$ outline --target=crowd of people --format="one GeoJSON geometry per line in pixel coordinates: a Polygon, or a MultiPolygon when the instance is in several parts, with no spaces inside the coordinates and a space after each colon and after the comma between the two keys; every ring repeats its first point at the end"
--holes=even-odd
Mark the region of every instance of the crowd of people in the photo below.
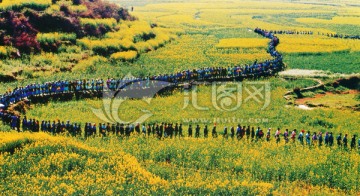
{"type": "Polygon", "coordinates": [[[335,38],[350,39],[360,39],[360,35],[351,35],[332,33],[325,33],[327,34],[321,33],[321,35],[326,35],[328,37],[335,38]]]}
{"type": "Polygon", "coordinates": [[[194,128],[191,124],[185,129],[181,123],[159,123],[147,124],[99,123],[85,123],[85,124],[60,121],[40,121],[33,119],[28,119],[26,116],[22,119],[17,116],[2,112],[0,112],[0,117],[3,122],[10,125],[11,129],[21,132],[27,131],[34,132],[46,132],[54,135],[63,134],[76,137],[82,137],[86,138],[93,137],[105,137],[113,135],[121,137],[127,137],[133,134],[141,135],[145,137],[155,137],[161,140],[167,138],[171,139],[176,138],[191,137],[198,138],[202,137],[206,138],[211,137],[216,138],[221,135],[224,139],[231,139],[244,140],[253,142],[260,141],[269,141],[273,140],[278,144],[282,140],[286,143],[295,143],[297,140],[300,145],[315,146],[321,146],[325,145],[330,147],[336,145],[339,147],[348,148],[350,143],[350,149],[360,148],[360,139],[356,142],[356,134],[349,138],[347,134],[343,135],[340,133],[335,137],[332,132],[313,132],[302,130],[298,132],[295,128],[293,131],[286,129],[283,133],[279,127],[275,132],[271,134],[271,128],[267,129],[266,133],[259,127],[242,126],[239,124],[236,126],[224,127],[222,132],[218,133],[216,123],[211,128],[206,125],[202,128],[198,123],[194,128]]]}
{"type": "MultiPolygon", "coordinates": [[[[269,32],[275,34],[286,34],[307,35],[312,35],[315,33],[312,31],[305,31],[287,30],[271,30],[267,32],[269,32]]],[[[331,33],[317,32],[318,35],[326,36],[328,37],[335,38],[352,39],[360,39],[360,35],[351,35],[343,34],[331,33]]]]}
{"type": "Polygon", "coordinates": [[[5,108],[24,99],[39,96],[81,92],[101,92],[109,90],[142,90],[171,84],[171,85],[176,86],[184,83],[188,83],[194,81],[212,81],[216,80],[220,81],[233,80],[254,79],[263,77],[271,76],[284,69],[284,65],[282,61],[282,55],[276,51],[276,47],[279,43],[279,39],[272,33],[256,28],[255,32],[270,39],[268,52],[274,58],[263,62],[257,62],[257,59],[253,64],[247,65],[236,65],[232,67],[211,67],[180,71],[172,74],[162,74],[140,78],[135,78],[135,77],[119,79],[109,78],[107,80],[99,79],[82,79],[71,81],[66,80],[42,83],[38,83],[30,84],[24,87],[18,87],[13,90],[0,95],[0,103],[4,109],[5,108]]]}
{"type": "MultiPolygon", "coordinates": [[[[268,51],[274,59],[259,63],[256,61],[251,65],[228,67],[213,67],[182,71],[174,74],[167,74],[154,76],[150,76],[143,78],[134,78],[114,79],[110,78],[106,80],[100,79],[49,82],[41,84],[31,84],[25,87],[15,88],[12,92],[8,92],[0,96],[0,102],[4,108],[25,98],[38,97],[45,95],[52,95],[85,91],[90,91],[103,92],[109,90],[139,90],[169,84],[176,85],[187,82],[196,81],[222,80],[229,79],[254,78],[261,76],[271,75],[283,69],[282,55],[276,51],[276,47],[281,41],[273,34],[278,33],[292,33],[279,31],[275,32],[257,28],[253,31],[269,39],[268,51]]],[[[73,136],[79,136],[83,135],[86,138],[96,136],[100,136],[105,137],[110,135],[129,136],[133,133],[156,137],[160,139],[165,138],[185,137],[182,124],[163,123],[142,125],[138,124],[124,124],[118,123],[114,124],[106,123],[85,123],[84,126],[79,123],[73,123],[56,120],[57,121],[29,119],[26,116],[22,118],[4,109],[0,109],[0,119],[6,124],[10,125],[11,129],[19,131],[41,132],[47,132],[53,134],[67,134],[73,136]]],[[[297,135],[296,129],[290,133],[287,129],[283,134],[278,128],[273,136],[278,144],[282,137],[287,144],[290,140],[294,143],[296,137],[301,144],[312,145],[327,145],[332,146],[334,142],[333,133],[326,133],[324,137],[319,133],[310,134],[310,131],[305,134],[303,130],[297,135]]],[[[240,140],[244,138],[252,141],[265,140],[270,141],[271,136],[269,128],[265,134],[259,126],[257,129],[238,125],[239,126],[229,128],[225,127],[222,133],[224,138],[236,138],[240,140]]],[[[205,124],[202,133],[203,137],[218,137],[217,128],[215,124],[211,129],[205,124]]],[[[189,125],[187,131],[187,136],[199,138],[201,130],[200,126],[193,127],[189,125]]],[[[347,135],[342,138],[340,134],[336,140],[338,145],[346,147],[348,142],[347,135]]],[[[351,148],[355,147],[356,135],[351,138],[351,148]]],[[[312,32],[299,32],[306,34],[312,34],[312,32]]]]}
{"type": "Polygon", "coordinates": [[[288,30],[271,30],[268,32],[275,34],[295,34],[300,35],[298,34],[303,35],[313,35],[313,31],[304,31],[288,30]]]}

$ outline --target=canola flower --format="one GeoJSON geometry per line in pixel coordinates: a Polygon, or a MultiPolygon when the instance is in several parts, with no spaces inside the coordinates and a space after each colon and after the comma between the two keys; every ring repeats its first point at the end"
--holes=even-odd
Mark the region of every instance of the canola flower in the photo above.
{"type": "Polygon", "coordinates": [[[0,10],[10,10],[14,8],[15,7],[27,7],[25,6],[34,7],[40,7],[45,8],[51,5],[52,3],[52,1],[50,0],[3,0],[0,4],[0,10]]]}
{"type": "Polygon", "coordinates": [[[267,46],[268,40],[269,39],[253,38],[231,38],[227,39],[221,39],[217,45],[215,46],[218,48],[254,48],[261,47],[265,48],[267,46]]]}
{"type": "Polygon", "coordinates": [[[158,48],[163,46],[167,43],[177,38],[175,31],[159,27],[153,28],[150,27],[150,24],[140,21],[123,21],[119,26],[120,31],[113,32],[109,32],[105,35],[103,39],[98,39],[84,38],[77,40],[77,43],[82,46],[83,49],[88,49],[92,50],[97,54],[101,55],[110,53],[112,55],[111,59],[124,60],[132,60],[138,57],[138,53],[139,54],[158,49],[158,48]],[[133,54],[135,50],[137,54],[133,54]]]}
{"type": "Polygon", "coordinates": [[[72,33],[71,34],[65,33],[61,33],[55,32],[53,33],[38,33],[37,36],[37,41],[44,44],[46,43],[50,44],[54,43],[58,41],[70,41],[75,42],[76,40],[76,34],[72,33]]]}
{"type": "Polygon", "coordinates": [[[5,58],[11,57],[9,56],[13,53],[16,53],[17,51],[17,49],[11,46],[0,46],[0,57],[5,58]]]}
{"type": "MultiPolygon", "coordinates": [[[[336,149],[310,148],[281,144],[277,146],[273,143],[253,143],[225,141],[221,138],[215,139],[189,139],[169,141],[159,141],[155,139],[146,139],[135,136],[128,139],[110,138],[104,140],[99,138],[84,140],[57,136],[53,137],[45,134],[13,133],[0,133],[0,152],[0,191],[5,195],[21,194],[26,195],[36,194],[59,195],[178,195],[287,195],[291,193],[295,195],[359,195],[359,154],[355,152],[345,153],[336,149]],[[7,153],[6,149],[17,149],[7,153]]],[[[207,27],[217,31],[228,27],[253,28],[260,26],[269,29],[287,29],[331,32],[327,29],[298,27],[288,23],[280,24],[271,23],[263,18],[252,17],[259,12],[266,14],[334,13],[338,11],[341,15],[348,16],[360,15],[358,8],[281,3],[273,2],[217,2],[205,3],[201,1],[193,4],[164,4],[148,5],[144,8],[136,8],[135,10],[155,10],[155,12],[134,13],[151,22],[184,29],[194,34],[186,35],[171,43],[168,48],[163,48],[140,57],[154,69],[164,69],[158,64],[162,63],[180,70],[184,68],[214,65],[233,65],[244,59],[261,59],[261,54],[267,55],[264,50],[234,51],[216,48],[220,38],[207,33],[207,27]],[[200,12],[198,19],[194,17],[195,12],[200,12]],[[260,7],[267,7],[270,9],[257,9],[260,7]],[[195,34],[203,31],[206,34],[195,34]]],[[[281,98],[285,89],[275,87],[271,109],[261,113],[270,118],[270,123],[264,123],[260,126],[279,126],[284,123],[290,127],[308,126],[317,131],[330,129],[312,124],[318,122],[324,122],[337,125],[336,130],[344,130],[355,131],[359,123],[348,120],[347,116],[358,116],[355,112],[329,109],[308,112],[292,109],[282,110],[285,101],[281,98]]],[[[84,111],[85,107],[91,106],[102,107],[98,99],[63,104],[59,103],[50,103],[46,106],[39,106],[29,111],[29,115],[37,118],[66,119],[70,116],[81,122],[83,116],[87,116],[87,120],[96,122],[99,120],[89,111],[84,111]]],[[[234,115],[212,110],[205,112],[196,111],[192,108],[181,113],[173,106],[182,107],[183,95],[178,92],[173,96],[160,98],[154,101],[151,107],[155,110],[155,117],[149,121],[176,121],[185,117],[194,118],[223,116],[227,117],[234,115]]],[[[120,27],[120,32],[111,32],[104,36],[109,43],[117,38],[129,44],[107,45],[126,48],[135,47],[138,52],[153,50],[161,40],[154,42],[140,40],[134,43],[132,38],[155,32],[146,26],[134,28],[130,34],[125,33],[133,26],[126,24],[115,24],[120,27]]],[[[348,40],[337,43],[330,43],[325,40],[319,42],[323,50],[310,46],[313,40],[305,41],[304,47],[296,40],[291,40],[295,44],[286,51],[294,51],[296,47],[302,48],[299,52],[312,52],[333,51],[339,49],[354,51],[360,44],[348,40]]],[[[64,57],[55,55],[35,55],[31,63],[42,66],[47,65],[59,66],[59,59],[64,57]]],[[[133,109],[148,106],[138,100],[125,105],[126,113],[121,117],[132,119],[141,114],[133,109]]],[[[96,64],[106,63],[106,58],[98,56],[79,60],[79,70],[86,70],[96,64]]],[[[242,107],[240,115],[245,116],[257,115],[255,102],[242,107]]],[[[200,105],[211,107],[209,88],[200,88],[202,98],[200,105]]],[[[15,66],[27,66],[17,62],[7,65],[12,72],[15,66]]],[[[278,49],[286,45],[281,37],[281,43],[278,49]]],[[[99,48],[101,43],[94,43],[95,48],[99,48]]],[[[19,1],[2,1],[14,4],[19,1]]],[[[230,34],[220,34],[226,37],[230,34]]],[[[225,122],[226,126],[233,124],[225,122]]],[[[1,62],[3,69],[5,63],[1,62]]]]}
{"type": "Polygon", "coordinates": [[[351,51],[353,52],[360,51],[360,40],[341,39],[337,39],[320,36],[293,35],[278,35],[281,41],[281,43],[278,48],[279,52],[288,53],[322,53],[340,51],[351,51]]]}
{"type": "Polygon", "coordinates": [[[122,60],[127,61],[134,60],[138,55],[139,54],[135,51],[127,51],[125,52],[120,52],[114,53],[109,57],[113,60],[122,60]]]}
{"type": "Polygon", "coordinates": [[[98,19],[84,18],[80,18],[80,22],[82,26],[88,25],[96,27],[100,25],[104,25],[102,26],[109,28],[113,28],[115,27],[117,23],[115,19],[113,18],[98,19]]]}
{"type": "Polygon", "coordinates": [[[154,138],[146,138],[135,136],[124,138],[109,137],[104,139],[100,138],[90,138],[86,141],[62,136],[53,136],[43,133],[9,133],[0,132],[0,158],[1,190],[3,194],[88,194],[92,195],[99,194],[103,195],[120,194],[173,194],[178,195],[195,194],[199,195],[208,194],[250,194],[263,195],[288,193],[306,195],[316,194],[337,195],[355,195],[359,193],[358,166],[359,153],[353,151],[345,153],[335,148],[310,148],[295,144],[277,144],[273,142],[251,142],[244,139],[239,141],[226,140],[222,138],[197,139],[193,138],[159,140],[154,138]]]}
{"type": "Polygon", "coordinates": [[[312,18],[297,18],[296,21],[299,22],[307,24],[328,24],[343,24],[356,25],[360,25],[360,18],[358,17],[348,17],[340,16],[336,16],[328,20],[324,19],[312,18]]]}

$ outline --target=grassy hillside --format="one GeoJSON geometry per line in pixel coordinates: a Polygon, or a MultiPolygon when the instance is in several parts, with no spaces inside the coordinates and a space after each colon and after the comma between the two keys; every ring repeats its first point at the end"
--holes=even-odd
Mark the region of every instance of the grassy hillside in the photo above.
{"type": "MultiPolygon", "coordinates": [[[[81,0],[79,6],[72,1],[61,0],[53,3],[49,1],[31,1],[26,4],[21,4],[22,1],[3,1],[1,9],[6,10],[3,14],[2,18],[8,18],[4,14],[15,12],[21,15],[13,14],[11,18],[34,28],[26,27],[33,32],[29,38],[34,45],[30,48],[20,42],[18,46],[31,53],[29,54],[20,51],[20,59],[17,54],[15,39],[0,44],[1,69],[2,81],[29,79],[36,81],[50,79],[78,78],[85,73],[85,77],[108,77],[107,73],[111,70],[112,76],[124,76],[130,71],[135,75],[145,75],[165,72],[169,73],[186,68],[229,65],[251,63],[256,59],[260,60],[267,58],[266,52],[261,48],[240,49],[236,47],[217,47],[224,39],[235,38],[260,38],[249,30],[259,27],[270,30],[285,30],[308,31],[314,32],[314,36],[290,36],[291,41],[312,40],[327,40],[322,48],[312,46],[309,42],[300,50],[293,50],[298,47],[291,48],[291,44],[280,44],[281,47],[286,47],[283,52],[289,68],[318,69],[341,73],[359,73],[359,66],[356,66],[359,41],[333,38],[329,38],[321,34],[334,33],[356,35],[359,28],[357,21],[359,8],[351,5],[355,2],[349,2],[335,6],[333,2],[319,3],[303,1],[299,3],[283,2],[221,2],[213,1],[209,4],[202,2],[195,3],[188,1],[180,4],[168,2],[148,1],[145,6],[135,6],[134,11],[129,14],[126,9],[99,1],[91,2],[81,0]],[[108,7],[114,12],[94,12],[95,9],[108,7]],[[168,42],[177,38],[176,33],[187,34],[169,44],[168,42]],[[169,47],[155,51],[166,43],[169,47]],[[138,17],[138,21],[131,21],[134,17],[138,17]],[[16,3],[20,8],[11,5],[16,3]],[[29,19],[23,19],[22,15],[29,19]]],[[[8,35],[6,27],[8,23],[3,23],[2,35],[8,35]]],[[[129,1],[123,3],[129,6],[129,1]]],[[[20,35],[18,41],[22,40],[20,35]]]]}
{"type": "Polygon", "coordinates": [[[176,37],[175,30],[171,30],[161,27],[156,24],[139,21],[125,9],[119,6],[99,0],[92,1],[84,0],[70,0],[18,1],[4,0],[0,5],[0,42],[1,74],[0,81],[8,82],[13,80],[35,78],[51,75],[55,73],[82,72],[99,62],[106,63],[105,57],[114,63],[125,61],[132,61],[140,56],[140,54],[155,50],[176,37]]]}

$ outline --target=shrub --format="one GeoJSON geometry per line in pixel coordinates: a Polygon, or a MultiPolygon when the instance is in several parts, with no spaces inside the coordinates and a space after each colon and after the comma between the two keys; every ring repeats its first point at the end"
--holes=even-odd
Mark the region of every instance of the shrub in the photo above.
{"type": "Polygon", "coordinates": [[[83,12],[87,11],[87,7],[83,5],[72,5],[74,6],[69,6],[69,10],[72,12],[80,13],[83,12]]]}
{"type": "Polygon", "coordinates": [[[35,53],[40,51],[40,46],[36,39],[36,35],[38,31],[32,27],[27,18],[22,14],[10,11],[8,11],[1,14],[0,29],[4,30],[0,37],[0,43],[14,46],[14,47],[18,48],[21,53],[31,53],[31,52],[35,53]]]}
{"type": "Polygon", "coordinates": [[[73,43],[77,42],[76,41],[76,34],[72,33],[68,34],[69,33],[61,33],[55,32],[53,33],[41,33],[37,34],[37,39],[39,42],[40,43],[55,43],[57,41],[69,41],[73,43]]]}
{"type": "Polygon", "coordinates": [[[103,63],[107,61],[107,59],[103,57],[99,56],[95,56],[79,61],[79,63],[71,70],[74,71],[84,71],[91,72],[96,71],[96,64],[99,63],[103,63]]]}
{"type": "Polygon", "coordinates": [[[76,34],[72,34],[60,33],[54,32],[56,33],[41,33],[37,35],[37,40],[40,44],[41,48],[45,51],[49,51],[56,52],[58,51],[58,47],[64,42],[68,42],[74,44],[76,43],[76,34]]]}
{"type": "Polygon", "coordinates": [[[81,17],[90,18],[113,18],[117,20],[115,21],[126,20],[135,20],[135,17],[131,16],[130,15],[127,10],[116,5],[116,4],[104,2],[100,0],[96,0],[98,1],[86,2],[82,3],[87,7],[87,11],[80,14],[81,17]]]}
{"type": "Polygon", "coordinates": [[[95,27],[100,26],[98,25],[103,25],[104,27],[109,28],[109,29],[114,28],[117,23],[115,19],[113,18],[96,19],[85,18],[81,18],[80,21],[80,22],[82,26],[89,25],[95,27]]]}
{"type": "Polygon", "coordinates": [[[149,51],[153,50],[152,46],[147,42],[137,42],[135,45],[136,50],[140,53],[148,52],[149,51]]]}
{"type": "Polygon", "coordinates": [[[135,46],[132,42],[128,40],[110,39],[92,40],[88,38],[84,38],[80,40],[78,40],[78,44],[84,48],[85,49],[90,49],[94,51],[95,53],[103,56],[107,56],[115,52],[130,50],[136,50],[135,46]]]}
{"type": "Polygon", "coordinates": [[[52,4],[51,0],[2,0],[1,4],[0,5],[0,10],[8,10],[19,11],[23,9],[24,8],[30,8],[36,10],[44,10],[49,6],[52,4]]]}
{"type": "Polygon", "coordinates": [[[131,61],[137,58],[138,54],[136,51],[128,51],[124,52],[119,52],[115,53],[110,56],[111,59],[117,61],[117,60],[126,61],[131,61]]]}
{"type": "Polygon", "coordinates": [[[0,46],[0,58],[6,58],[10,57],[16,53],[16,49],[10,46],[0,46]]]}

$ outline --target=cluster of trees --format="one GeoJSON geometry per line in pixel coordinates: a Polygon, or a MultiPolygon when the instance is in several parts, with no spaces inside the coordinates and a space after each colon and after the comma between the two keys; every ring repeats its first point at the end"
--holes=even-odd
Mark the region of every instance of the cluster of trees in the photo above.
{"type": "MultiPolygon", "coordinates": [[[[110,22],[124,20],[135,20],[135,18],[129,15],[126,9],[120,7],[114,4],[108,3],[101,0],[72,0],[72,5],[76,6],[81,5],[87,8],[79,12],[73,11],[69,8],[69,5],[61,4],[59,10],[54,12],[45,12],[46,6],[43,10],[33,9],[30,7],[25,7],[22,11],[16,10],[4,10],[0,15],[0,45],[7,46],[12,46],[18,49],[19,53],[36,53],[42,50],[49,50],[54,51],[59,47],[59,43],[44,44],[40,44],[36,38],[36,37],[39,32],[46,33],[52,32],[75,33],[77,38],[81,38],[85,36],[91,36],[100,37],[110,31],[114,31],[116,27],[107,25],[106,20],[109,20],[110,22]],[[86,18],[87,21],[94,20],[95,24],[90,22],[84,24],[80,23],[82,18],[86,18]],[[97,23],[95,22],[100,19],[105,21],[102,23],[97,23]]],[[[52,0],[53,4],[61,3],[56,0],[52,0]]]]}
{"type": "Polygon", "coordinates": [[[38,30],[31,25],[28,20],[23,14],[11,11],[7,11],[0,14],[0,45],[12,46],[16,47],[19,51],[27,53],[34,52],[40,52],[40,46],[36,39],[36,37],[38,30]]]}

